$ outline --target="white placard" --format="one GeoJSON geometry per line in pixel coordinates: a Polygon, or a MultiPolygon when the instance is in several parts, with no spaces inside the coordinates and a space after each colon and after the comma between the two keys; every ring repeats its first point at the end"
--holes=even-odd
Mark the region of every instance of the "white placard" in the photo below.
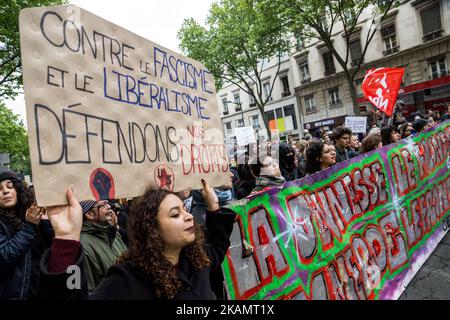
{"type": "Polygon", "coordinates": [[[255,135],[254,130],[252,127],[238,127],[240,128],[235,128],[234,130],[235,136],[236,134],[237,143],[239,147],[247,145],[251,143],[256,143],[255,135]]]}
{"type": "Polygon", "coordinates": [[[367,117],[346,117],[345,120],[345,126],[351,129],[353,133],[366,133],[367,127],[367,117]]]}

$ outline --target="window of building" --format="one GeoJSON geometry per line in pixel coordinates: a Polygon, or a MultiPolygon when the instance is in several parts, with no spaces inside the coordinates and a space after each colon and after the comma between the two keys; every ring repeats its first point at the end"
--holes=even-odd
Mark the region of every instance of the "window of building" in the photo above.
{"type": "Polygon", "coordinates": [[[299,65],[300,73],[302,80],[301,78],[301,83],[304,84],[309,83],[311,80],[309,71],[308,62],[306,61],[300,64],[299,65]]]}
{"type": "Polygon", "coordinates": [[[232,133],[232,126],[231,122],[226,122],[225,124],[224,122],[226,135],[231,135],[232,133]]]}
{"type": "Polygon", "coordinates": [[[226,115],[229,113],[228,107],[228,103],[226,98],[225,98],[223,99],[222,100],[223,110],[223,114],[226,115]]]}
{"type": "Polygon", "coordinates": [[[327,52],[322,54],[323,58],[325,72],[325,76],[331,75],[335,73],[335,68],[332,54],[331,52],[327,52]]]}
{"type": "Polygon", "coordinates": [[[234,95],[234,100],[235,108],[236,112],[237,112],[241,111],[242,105],[241,107],[240,97],[239,93],[235,94],[234,95]]]}
{"type": "Polygon", "coordinates": [[[359,63],[362,58],[362,52],[361,47],[360,40],[358,37],[358,39],[353,41],[349,43],[350,52],[352,61],[351,63],[352,67],[356,67],[359,63]]]}
{"type": "Polygon", "coordinates": [[[323,30],[327,30],[328,29],[328,25],[327,16],[325,13],[321,15],[320,20],[321,23],[323,27],[323,30]]]}
{"type": "Polygon", "coordinates": [[[297,124],[295,112],[294,105],[290,105],[282,107],[269,111],[265,113],[269,124],[269,128],[272,130],[277,130],[280,132],[284,132],[298,129],[297,128],[297,124]]]}
{"type": "Polygon", "coordinates": [[[385,49],[383,52],[383,55],[389,55],[398,52],[399,48],[397,45],[396,34],[396,29],[394,24],[390,25],[381,29],[381,33],[385,49]]]}
{"type": "Polygon", "coordinates": [[[257,130],[261,128],[260,127],[259,116],[258,115],[254,115],[249,118],[250,119],[250,123],[252,124],[253,129],[257,130]]]}
{"type": "Polygon", "coordinates": [[[296,51],[302,51],[300,50],[304,49],[304,40],[300,32],[296,32],[295,35],[295,45],[296,51]]]}
{"type": "Polygon", "coordinates": [[[284,75],[280,77],[280,79],[282,83],[283,90],[282,95],[282,97],[285,97],[290,95],[290,91],[288,77],[287,75],[284,75]]]}
{"type": "Polygon", "coordinates": [[[442,28],[441,21],[440,6],[438,2],[435,6],[422,10],[420,14],[421,18],[423,33],[423,41],[425,42],[433,40],[442,36],[442,28]]]}
{"type": "Polygon", "coordinates": [[[283,107],[285,123],[285,127],[286,131],[295,130],[297,129],[297,124],[295,112],[294,107],[294,105],[291,105],[283,107]]]}
{"type": "Polygon", "coordinates": [[[256,106],[256,102],[254,96],[250,94],[249,96],[249,100],[250,106],[256,106]]]}
{"type": "Polygon", "coordinates": [[[244,119],[237,119],[236,122],[236,127],[244,127],[245,125],[244,119]]]}
{"type": "Polygon", "coordinates": [[[431,78],[437,78],[445,76],[448,74],[448,70],[445,58],[443,56],[442,58],[432,61],[429,63],[430,69],[431,78]]]}
{"type": "Polygon", "coordinates": [[[350,25],[352,22],[355,16],[355,13],[353,8],[347,8],[343,10],[344,16],[344,22],[346,25],[350,25]]]}
{"type": "Polygon", "coordinates": [[[329,96],[329,103],[330,107],[333,107],[340,106],[341,102],[339,95],[339,91],[337,87],[333,88],[328,90],[329,96]]]}
{"type": "Polygon", "coordinates": [[[314,100],[314,95],[307,95],[309,96],[305,96],[305,112],[307,113],[311,113],[316,111],[316,108],[314,100]]]}
{"type": "MultiPolygon", "coordinates": [[[[265,98],[269,97],[270,93],[270,84],[269,82],[265,82],[263,85],[264,96],[265,98]]],[[[270,95],[269,101],[272,101],[272,97],[270,95]]]]}
{"type": "Polygon", "coordinates": [[[363,79],[357,79],[359,80],[355,80],[355,86],[358,98],[359,97],[360,97],[364,95],[363,91],[362,90],[362,85],[363,79]]]}

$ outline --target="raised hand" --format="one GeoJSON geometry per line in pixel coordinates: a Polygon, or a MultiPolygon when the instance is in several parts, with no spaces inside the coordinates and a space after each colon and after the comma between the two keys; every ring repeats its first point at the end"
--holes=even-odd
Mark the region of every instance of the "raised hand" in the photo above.
{"type": "Polygon", "coordinates": [[[63,206],[59,206],[51,207],[47,208],[47,214],[55,234],[55,238],[62,239],[79,241],[83,219],[82,213],[82,209],[78,201],[75,197],[71,188],[66,191],[67,200],[68,198],[69,205],[63,206]]]}
{"type": "Polygon", "coordinates": [[[110,215],[107,218],[108,223],[112,226],[113,226],[118,230],[119,230],[118,219],[117,215],[113,210],[110,215]]]}
{"type": "Polygon", "coordinates": [[[31,207],[26,210],[25,219],[26,221],[36,225],[40,222],[42,215],[45,211],[45,209],[41,208],[40,208],[35,204],[37,203],[33,203],[31,207]]]}
{"type": "Polygon", "coordinates": [[[201,180],[203,187],[202,193],[206,204],[207,204],[207,209],[210,211],[215,211],[219,209],[220,207],[218,198],[212,187],[210,187],[208,183],[203,179],[201,180]]]}

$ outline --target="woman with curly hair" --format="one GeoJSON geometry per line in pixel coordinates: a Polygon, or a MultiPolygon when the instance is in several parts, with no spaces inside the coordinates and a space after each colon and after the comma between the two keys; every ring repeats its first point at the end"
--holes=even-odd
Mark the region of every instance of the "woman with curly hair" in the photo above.
{"type": "MultiPolygon", "coordinates": [[[[40,256],[37,256],[37,244],[40,243],[43,226],[43,223],[40,223],[44,210],[37,208],[33,203],[33,196],[21,183],[14,172],[8,171],[0,174],[0,299],[13,299],[24,300],[32,297],[36,288],[32,286],[37,282],[36,278],[40,273],[33,273],[33,262],[39,260],[40,256]]],[[[51,239],[51,230],[49,222],[47,226],[47,233],[51,239]]]]}
{"type": "Polygon", "coordinates": [[[386,126],[381,128],[381,132],[380,132],[382,144],[384,146],[394,143],[400,140],[401,140],[401,135],[399,131],[396,126],[392,125],[388,126],[386,126]]]}
{"type": "Polygon", "coordinates": [[[336,163],[336,151],[334,145],[329,145],[323,142],[319,141],[320,142],[314,142],[310,144],[310,146],[306,152],[306,171],[309,175],[319,171],[324,170],[330,167],[336,163]]]}
{"type": "MultiPolygon", "coordinates": [[[[151,188],[146,191],[144,195],[135,200],[131,209],[129,227],[129,250],[120,258],[118,263],[110,268],[107,275],[89,298],[94,299],[131,299],[135,300],[146,299],[213,299],[209,275],[210,271],[220,267],[230,244],[229,238],[233,227],[235,215],[220,209],[217,196],[210,186],[202,179],[204,199],[207,205],[206,224],[208,239],[205,240],[205,236],[200,225],[195,223],[192,215],[186,211],[181,200],[176,193],[167,190],[151,188]]],[[[42,262],[41,269],[43,276],[43,290],[48,298],[65,299],[87,298],[85,278],[82,279],[80,288],[68,290],[65,284],[68,280],[67,268],[71,265],[78,265],[81,271],[84,257],[79,243],[82,220],[81,207],[70,189],[67,192],[69,206],[60,207],[49,209],[48,214],[55,231],[55,238],[51,248],[42,262]]]]}

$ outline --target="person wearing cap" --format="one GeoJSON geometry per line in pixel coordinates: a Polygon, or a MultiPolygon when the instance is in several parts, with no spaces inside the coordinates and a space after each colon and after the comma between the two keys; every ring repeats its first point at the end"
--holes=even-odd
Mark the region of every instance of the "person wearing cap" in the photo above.
{"type": "Polygon", "coordinates": [[[127,248],[122,239],[115,225],[111,225],[114,213],[109,204],[106,200],[98,201],[89,200],[80,202],[83,214],[83,222],[80,239],[84,252],[86,258],[85,269],[89,293],[92,293],[106,275],[107,271],[116,261],[119,256],[127,250],[127,248]]]}
{"type": "Polygon", "coordinates": [[[48,248],[53,237],[51,226],[48,221],[41,223],[41,218],[45,214],[45,210],[33,204],[34,200],[33,196],[22,184],[15,173],[11,171],[0,173],[0,299],[26,300],[35,297],[39,273],[34,271],[35,262],[40,260],[40,256],[36,246],[41,243],[48,248]]]}

